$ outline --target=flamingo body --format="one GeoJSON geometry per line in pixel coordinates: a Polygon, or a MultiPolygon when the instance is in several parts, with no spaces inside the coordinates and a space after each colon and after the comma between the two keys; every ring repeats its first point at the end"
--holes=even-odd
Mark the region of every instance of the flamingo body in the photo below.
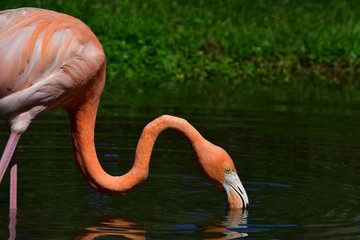
{"type": "Polygon", "coordinates": [[[127,194],[147,178],[149,170],[149,163],[153,146],[159,134],[167,129],[173,129],[182,133],[189,141],[201,171],[214,185],[227,193],[230,208],[246,208],[248,204],[248,198],[235,169],[233,162],[228,154],[221,148],[204,139],[196,129],[184,119],[164,115],[154,120],[145,127],[142,133],[136,150],[134,164],[129,172],[121,176],[111,176],[103,170],[98,160],[94,144],[94,130],[97,110],[100,98],[105,82],[105,71],[106,67],[105,56],[102,46],[91,30],[81,21],[73,17],[52,11],[32,8],[15,9],[0,12],[0,92],[0,113],[8,123],[11,133],[0,162],[0,182],[8,166],[11,165],[11,178],[10,209],[16,209],[16,180],[17,176],[16,147],[21,135],[27,128],[33,119],[43,112],[56,108],[65,108],[68,112],[71,124],[71,133],[76,161],[85,179],[91,187],[102,193],[121,196],[127,194]]]}
{"type": "Polygon", "coordinates": [[[32,119],[42,112],[53,108],[66,107],[69,101],[73,100],[72,96],[105,68],[105,55],[100,43],[88,27],[79,20],[68,15],[46,10],[31,8],[23,8],[0,12],[0,73],[0,114],[4,116],[10,125],[13,132],[21,133],[25,131],[32,119]]]}

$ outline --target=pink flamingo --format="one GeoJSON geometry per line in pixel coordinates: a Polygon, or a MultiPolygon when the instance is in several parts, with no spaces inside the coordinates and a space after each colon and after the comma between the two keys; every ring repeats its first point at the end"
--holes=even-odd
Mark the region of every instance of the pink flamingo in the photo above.
{"type": "Polygon", "coordinates": [[[134,164],[131,170],[123,176],[111,176],[103,170],[97,158],[94,143],[94,129],[97,110],[100,98],[105,82],[105,74],[106,64],[104,51],[99,41],[90,29],[81,21],[68,15],[52,11],[32,8],[23,8],[14,10],[0,11],[0,87],[0,113],[5,119],[10,128],[11,133],[0,162],[0,182],[10,163],[11,166],[10,209],[16,209],[17,189],[17,166],[15,150],[20,137],[26,130],[32,120],[45,111],[57,108],[63,108],[67,110],[71,123],[71,132],[76,161],[85,179],[91,187],[102,193],[121,196],[127,194],[147,178],[152,149],[157,136],[166,129],[173,129],[181,132],[189,140],[201,171],[215,186],[225,191],[227,195],[230,208],[246,208],[248,204],[248,198],[244,188],[236,172],[233,162],[227,153],[221,148],[205,140],[196,129],[183,119],[171,116],[161,116],[150,123],[143,129],[136,151],[134,164]]]}

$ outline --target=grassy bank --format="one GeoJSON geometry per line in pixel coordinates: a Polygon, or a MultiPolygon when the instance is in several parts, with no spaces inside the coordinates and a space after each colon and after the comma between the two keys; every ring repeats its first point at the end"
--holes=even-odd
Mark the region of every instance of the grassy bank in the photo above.
{"type": "Polygon", "coordinates": [[[230,94],[236,94],[244,84],[262,88],[277,87],[317,86],[321,88],[357,89],[360,82],[360,40],[360,6],[357,1],[319,0],[258,0],[254,1],[236,0],[215,0],[181,1],[151,0],[147,1],[135,0],[119,0],[39,1],[19,1],[15,3],[0,2],[1,9],[29,6],[45,8],[67,13],[79,18],[89,25],[99,38],[102,43],[107,56],[107,72],[108,78],[105,93],[133,94],[161,92],[168,94],[180,95],[184,93],[197,93],[220,96],[230,94]]]}

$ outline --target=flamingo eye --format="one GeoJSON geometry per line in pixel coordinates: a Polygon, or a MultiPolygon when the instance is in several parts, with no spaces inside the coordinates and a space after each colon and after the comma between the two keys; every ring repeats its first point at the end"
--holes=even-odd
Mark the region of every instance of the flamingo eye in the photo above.
{"type": "Polygon", "coordinates": [[[232,172],[232,170],[230,166],[226,166],[225,168],[224,166],[224,172],[227,174],[232,172]]]}

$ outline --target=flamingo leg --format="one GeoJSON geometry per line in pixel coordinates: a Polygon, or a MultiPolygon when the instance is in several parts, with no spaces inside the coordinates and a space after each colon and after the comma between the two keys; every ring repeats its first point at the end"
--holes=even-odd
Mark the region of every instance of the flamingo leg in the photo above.
{"type": "Polygon", "coordinates": [[[9,215],[10,219],[9,226],[10,235],[9,239],[16,239],[16,215],[17,209],[16,211],[17,205],[17,158],[16,147],[18,142],[21,135],[16,133],[11,133],[4,151],[0,161],[0,184],[2,180],[6,170],[11,161],[10,180],[10,208],[9,215]]]}
{"type": "Polygon", "coordinates": [[[15,133],[11,133],[8,141],[2,156],[0,162],[0,184],[2,180],[6,170],[11,160],[14,153],[21,134],[15,133]]]}
{"type": "Polygon", "coordinates": [[[10,210],[16,210],[17,208],[17,151],[16,148],[11,159],[10,164],[10,210]]]}
{"type": "Polygon", "coordinates": [[[16,224],[17,220],[16,218],[17,210],[15,209],[10,209],[10,213],[9,216],[10,214],[9,228],[9,232],[10,236],[9,236],[8,240],[15,240],[16,238],[16,224]]]}

